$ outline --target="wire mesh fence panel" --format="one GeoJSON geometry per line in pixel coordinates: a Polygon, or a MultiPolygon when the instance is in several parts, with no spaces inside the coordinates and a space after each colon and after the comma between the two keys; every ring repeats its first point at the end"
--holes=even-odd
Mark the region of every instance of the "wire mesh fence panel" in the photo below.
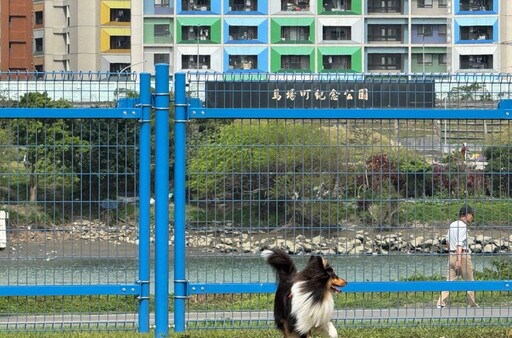
{"type": "Polygon", "coordinates": [[[186,160],[186,278],[188,283],[187,328],[216,327],[273,327],[273,298],[275,275],[260,255],[263,249],[279,247],[291,254],[299,269],[305,266],[310,255],[324,255],[339,276],[349,281],[342,293],[335,295],[335,320],[337,325],[372,326],[416,325],[422,323],[437,325],[509,325],[511,299],[508,290],[511,277],[510,217],[511,127],[509,117],[510,77],[502,75],[434,75],[422,76],[388,75],[323,77],[319,75],[275,74],[260,75],[188,74],[190,101],[188,113],[186,160]],[[468,221],[467,254],[471,256],[474,281],[446,281],[451,251],[447,240],[450,223],[459,219],[459,209],[469,205],[474,211],[473,222],[468,221]],[[442,290],[451,291],[445,308],[436,308],[442,290]],[[466,292],[475,290],[478,308],[467,302],[466,292]]]}
{"type": "Polygon", "coordinates": [[[89,330],[132,330],[137,329],[139,264],[139,171],[140,126],[136,115],[123,118],[123,112],[115,109],[119,98],[119,88],[135,88],[136,80],[109,81],[108,74],[18,74],[5,73],[1,75],[0,108],[0,209],[5,217],[5,242],[0,252],[2,271],[0,275],[0,331],[89,330]],[[111,114],[111,118],[92,118],[95,114],[111,114]],[[88,107],[88,110],[65,110],[88,107]]]}

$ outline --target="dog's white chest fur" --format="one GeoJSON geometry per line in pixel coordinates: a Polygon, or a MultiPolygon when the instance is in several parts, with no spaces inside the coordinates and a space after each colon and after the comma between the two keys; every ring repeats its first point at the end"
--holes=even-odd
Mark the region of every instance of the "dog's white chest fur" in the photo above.
{"type": "Polygon", "coordinates": [[[297,282],[292,286],[291,291],[292,296],[291,301],[292,305],[292,309],[291,313],[297,318],[297,330],[302,334],[308,333],[311,329],[324,328],[328,326],[330,322],[334,308],[334,301],[331,294],[320,302],[313,302],[312,295],[310,292],[305,292],[301,291],[304,282],[297,282]]]}

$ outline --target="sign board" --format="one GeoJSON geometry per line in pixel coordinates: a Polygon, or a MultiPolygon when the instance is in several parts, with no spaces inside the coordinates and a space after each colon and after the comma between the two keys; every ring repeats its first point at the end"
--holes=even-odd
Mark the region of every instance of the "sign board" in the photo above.
{"type": "Polygon", "coordinates": [[[362,81],[301,81],[288,80],[284,81],[264,81],[260,82],[228,81],[206,81],[205,86],[206,93],[205,100],[205,108],[334,108],[433,108],[435,104],[435,85],[433,81],[404,80],[383,82],[362,81]]]}
{"type": "Polygon", "coordinates": [[[8,213],[4,211],[0,211],[0,250],[4,250],[7,246],[7,241],[6,230],[8,219],[8,213]]]}

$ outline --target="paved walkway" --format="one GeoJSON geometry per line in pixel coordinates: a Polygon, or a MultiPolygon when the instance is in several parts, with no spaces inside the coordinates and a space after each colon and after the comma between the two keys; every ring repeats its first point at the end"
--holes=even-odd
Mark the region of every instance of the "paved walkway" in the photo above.
{"type": "MultiPolygon", "coordinates": [[[[392,324],[398,321],[414,321],[418,324],[422,322],[433,324],[439,321],[452,320],[456,319],[462,321],[475,320],[485,322],[498,319],[509,323],[512,319],[512,308],[508,307],[500,308],[491,307],[471,308],[465,308],[459,307],[439,309],[435,308],[411,308],[389,309],[361,309],[339,310],[335,312],[334,318],[340,324],[345,321],[348,323],[364,321],[372,322],[377,321],[382,325],[389,320],[392,324]]],[[[124,328],[137,327],[137,314],[85,314],[40,315],[36,316],[0,316],[0,330],[18,328],[25,329],[47,327],[54,329],[76,327],[84,327],[99,328],[113,327],[124,328]]],[[[212,312],[191,312],[186,314],[187,321],[203,321],[208,320],[226,322],[244,320],[263,322],[268,320],[272,326],[273,316],[272,311],[246,311],[242,312],[226,311],[216,311],[212,312]]],[[[150,326],[155,327],[154,314],[150,314],[150,326]]],[[[169,325],[174,323],[173,313],[169,313],[169,325]]]]}

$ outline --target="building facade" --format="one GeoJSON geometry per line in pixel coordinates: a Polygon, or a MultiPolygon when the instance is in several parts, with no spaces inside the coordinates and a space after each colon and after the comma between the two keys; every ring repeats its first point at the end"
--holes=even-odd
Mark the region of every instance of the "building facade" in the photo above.
{"type": "Polygon", "coordinates": [[[33,28],[32,21],[32,2],[9,0],[1,0],[0,5],[0,70],[18,72],[34,68],[33,59],[33,50],[32,37],[32,32],[33,28]]]}
{"type": "Polygon", "coordinates": [[[512,61],[508,60],[512,43],[512,2],[504,0],[139,0],[2,0],[0,7],[0,59],[1,70],[72,71],[153,71],[156,63],[169,63],[172,73],[183,70],[230,72],[337,72],[395,73],[512,72],[512,61]]]}
{"type": "Polygon", "coordinates": [[[382,73],[441,72],[509,72],[511,64],[505,57],[510,48],[511,26],[510,20],[511,6],[510,1],[492,0],[239,0],[179,0],[175,1],[157,0],[145,0],[143,11],[143,33],[141,45],[145,68],[149,71],[159,62],[170,63],[172,71],[190,70],[228,72],[232,71],[251,72],[355,72],[382,73]]]}

